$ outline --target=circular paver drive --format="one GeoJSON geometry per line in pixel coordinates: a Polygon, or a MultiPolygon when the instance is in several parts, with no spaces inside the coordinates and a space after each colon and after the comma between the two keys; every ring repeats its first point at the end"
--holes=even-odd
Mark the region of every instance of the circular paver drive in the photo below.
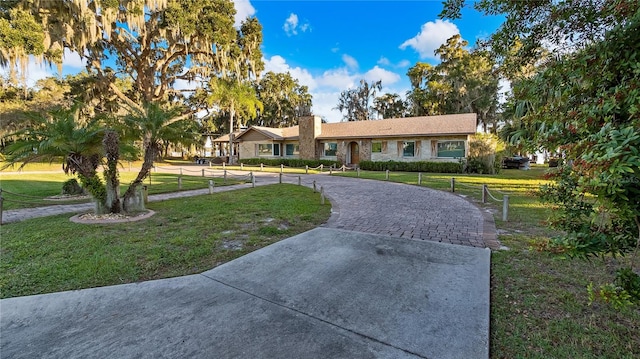
{"type": "Polygon", "coordinates": [[[334,204],[334,211],[339,213],[336,218],[332,218],[325,226],[335,228],[406,238],[434,241],[478,247],[493,247],[495,240],[495,229],[487,228],[495,225],[484,216],[480,209],[463,198],[446,192],[410,185],[388,182],[332,176],[314,176],[318,185],[323,187],[324,191],[334,204]]]}

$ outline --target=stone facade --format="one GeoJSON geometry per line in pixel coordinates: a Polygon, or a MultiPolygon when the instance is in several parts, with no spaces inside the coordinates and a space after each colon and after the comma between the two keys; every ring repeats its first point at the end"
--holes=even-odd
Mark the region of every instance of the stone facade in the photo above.
{"type": "Polygon", "coordinates": [[[321,118],[318,116],[306,116],[299,119],[299,138],[300,158],[305,159],[316,159],[319,151],[318,144],[316,139],[321,133],[321,118]]]}
{"type": "Polygon", "coordinates": [[[348,165],[355,165],[362,161],[440,161],[455,162],[469,153],[469,139],[476,123],[474,114],[454,115],[395,119],[349,123],[340,123],[322,124],[320,116],[308,116],[300,118],[298,126],[281,129],[262,127],[256,127],[242,133],[237,143],[239,150],[240,158],[285,158],[320,159],[333,161],[348,165]],[[280,146],[277,155],[258,152],[258,148],[265,149],[265,143],[280,146]],[[334,156],[325,156],[325,146],[329,142],[336,150],[334,156]],[[291,145],[296,145],[298,150],[293,153],[291,145]],[[286,150],[286,144],[290,145],[290,156],[286,150]]]}

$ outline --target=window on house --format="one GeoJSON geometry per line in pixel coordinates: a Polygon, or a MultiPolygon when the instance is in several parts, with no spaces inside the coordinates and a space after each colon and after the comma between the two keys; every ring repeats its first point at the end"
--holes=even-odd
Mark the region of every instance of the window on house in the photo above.
{"type": "Polygon", "coordinates": [[[324,156],[336,156],[337,154],[337,143],[324,143],[324,156]]]}
{"type": "Polygon", "coordinates": [[[258,147],[258,155],[261,156],[271,156],[273,152],[273,145],[271,144],[259,144],[258,147]]]}
{"type": "Polygon", "coordinates": [[[288,156],[299,155],[299,145],[297,144],[286,144],[285,147],[285,154],[288,156]]]}
{"type": "Polygon", "coordinates": [[[381,153],[382,151],[382,142],[372,142],[372,152],[375,153],[381,153]]]}
{"type": "Polygon", "coordinates": [[[258,155],[261,156],[279,156],[280,152],[280,144],[259,144],[258,147],[258,155]]]}
{"type": "Polygon", "coordinates": [[[447,158],[460,158],[465,157],[465,141],[438,141],[437,146],[437,156],[447,158]]]}
{"type": "Polygon", "coordinates": [[[404,141],[403,144],[403,157],[414,157],[415,153],[415,142],[413,141],[404,141]]]}

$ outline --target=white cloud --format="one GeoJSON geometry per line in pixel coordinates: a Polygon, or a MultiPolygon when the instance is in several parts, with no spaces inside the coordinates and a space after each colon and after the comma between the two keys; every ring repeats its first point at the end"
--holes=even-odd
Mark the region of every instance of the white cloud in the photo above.
{"type": "MultiPolygon", "coordinates": [[[[30,55],[26,70],[24,74],[27,87],[34,87],[37,81],[44,78],[49,77],[57,76],[57,71],[55,67],[51,67],[47,65],[43,62],[37,62],[33,56],[30,55]]],[[[0,67],[0,77],[8,78],[10,72],[8,67],[0,67]]],[[[18,72],[18,78],[23,75],[19,70],[18,72]]]]}
{"type": "MultiPolygon", "coordinates": [[[[358,86],[360,80],[364,78],[367,82],[382,80],[383,92],[397,93],[403,96],[407,89],[407,84],[401,84],[401,75],[377,66],[363,73],[349,66],[334,68],[315,75],[306,69],[298,67],[291,67],[282,56],[276,55],[263,59],[265,66],[265,71],[270,71],[284,73],[289,72],[293,78],[297,79],[301,85],[307,85],[313,100],[312,113],[323,117],[329,122],[339,122],[342,118],[341,113],[333,108],[337,106],[341,92],[358,86]],[[394,85],[392,89],[389,85],[394,85]]],[[[350,62],[343,57],[345,63],[350,62]]]]}
{"type": "Polygon", "coordinates": [[[313,114],[318,115],[324,118],[331,123],[340,122],[342,118],[342,114],[338,110],[334,109],[337,106],[340,95],[340,91],[329,91],[325,92],[320,92],[312,93],[313,99],[313,105],[312,110],[313,114]]]}
{"type": "Polygon", "coordinates": [[[421,58],[431,58],[436,59],[434,52],[439,46],[443,44],[452,36],[460,33],[456,25],[446,20],[444,21],[439,19],[434,22],[428,22],[422,25],[421,30],[415,37],[407,40],[398,47],[403,50],[410,47],[418,52],[421,58]]]}
{"type": "Polygon", "coordinates": [[[298,18],[296,14],[292,13],[291,13],[289,17],[286,20],[283,26],[285,33],[289,36],[298,34],[296,29],[298,25],[298,18]]]}
{"type": "Polygon", "coordinates": [[[381,57],[378,61],[377,64],[385,66],[390,66],[391,64],[390,60],[389,59],[385,57],[381,57]]]}
{"type": "Polygon", "coordinates": [[[318,85],[324,87],[333,89],[337,89],[341,91],[354,87],[358,80],[358,75],[349,73],[348,69],[344,68],[339,68],[326,71],[320,76],[317,80],[318,85]]]}
{"type": "Polygon", "coordinates": [[[410,61],[405,59],[406,60],[402,60],[395,66],[401,68],[407,67],[411,64],[410,61]]]}
{"type": "Polygon", "coordinates": [[[268,59],[264,58],[263,60],[265,65],[265,72],[272,71],[276,73],[285,73],[289,72],[293,78],[298,79],[300,84],[306,86],[311,90],[316,88],[317,86],[316,80],[313,77],[307,70],[299,67],[291,67],[287,64],[285,59],[279,55],[275,55],[268,59]]]}
{"type": "Polygon", "coordinates": [[[410,65],[410,61],[405,59],[406,60],[402,60],[396,64],[391,63],[391,61],[387,58],[383,56],[377,62],[378,65],[385,66],[390,66],[396,68],[404,68],[409,66],[410,65]]]}
{"type": "Polygon", "coordinates": [[[68,67],[72,69],[84,69],[86,66],[86,60],[80,57],[80,55],[76,52],[71,51],[65,48],[63,58],[63,67],[68,67]]]}
{"type": "Polygon", "coordinates": [[[354,70],[358,68],[359,65],[356,59],[353,57],[347,54],[343,54],[342,57],[343,62],[349,67],[349,68],[354,70]]]}
{"type": "Polygon", "coordinates": [[[234,19],[235,23],[233,24],[237,27],[240,27],[241,23],[248,17],[253,16],[256,12],[255,8],[251,5],[250,0],[233,0],[236,12],[234,19]]]}
{"type": "Polygon", "coordinates": [[[299,20],[297,14],[291,13],[289,17],[285,21],[284,26],[283,24],[283,29],[288,36],[296,35],[298,34],[298,30],[302,32],[306,32],[306,31],[310,30],[310,25],[307,23],[299,24],[299,20]]]}
{"type": "Polygon", "coordinates": [[[363,76],[365,80],[370,82],[377,81],[381,80],[383,84],[387,84],[388,85],[396,83],[400,80],[400,76],[396,73],[383,69],[376,65],[370,70],[366,72],[363,76]]]}

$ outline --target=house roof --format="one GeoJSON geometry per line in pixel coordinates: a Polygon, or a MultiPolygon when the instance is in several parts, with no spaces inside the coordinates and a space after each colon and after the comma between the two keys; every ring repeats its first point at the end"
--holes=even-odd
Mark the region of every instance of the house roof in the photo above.
{"type": "MultiPolygon", "coordinates": [[[[229,141],[229,134],[225,134],[212,140],[212,142],[219,142],[228,143],[229,141]]],[[[234,142],[235,140],[241,132],[239,131],[235,131],[237,132],[233,132],[234,136],[234,142]]]]}
{"type": "Polygon", "coordinates": [[[447,135],[475,134],[477,126],[475,113],[462,114],[413,117],[377,120],[333,123],[322,124],[321,133],[317,138],[322,139],[353,138],[372,138],[418,136],[447,135]]]}
{"type": "MultiPolygon", "coordinates": [[[[431,136],[464,135],[476,133],[477,125],[476,121],[477,117],[475,113],[412,117],[376,120],[332,123],[321,123],[321,132],[317,139],[364,138],[405,137],[431,136]]],[[[234,133],[236,140],[251,132],[256,132],[275,141],[294,140],[299,140],[299,126],[283,128],[274,128],[258,126],[253,126],[243,131],[234,133]]],[[[228,134],[213,140],[213,142],[229,142],[228,134]]]]}
{"type": "Polygon", "coordinates": [[[247,133],[253,131],[257,132],[273,140],[279,140],[277,141],[286,140],[297,140],[299,137],[299,126],[296,126],[284,128],[274,128],[258,126],[252,126],[235,137],[238,139],[247,133]]]}

